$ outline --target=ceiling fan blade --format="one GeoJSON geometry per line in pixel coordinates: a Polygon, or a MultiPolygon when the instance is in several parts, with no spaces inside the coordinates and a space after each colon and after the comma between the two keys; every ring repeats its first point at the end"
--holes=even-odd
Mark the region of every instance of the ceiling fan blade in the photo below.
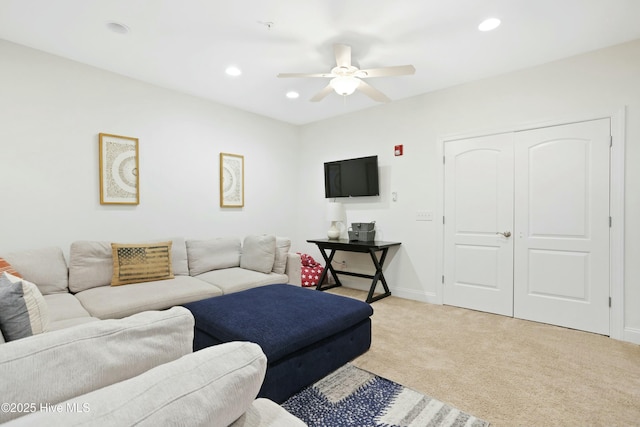
{"type": "Polygon", "coordinates": [[[395,66],[376,68],[360,70],[357,75],[361,78],[363,78],[393,76],[407,75],[414,74],[416,70],[413,65],[404,65],[400,66],[395,66]]]}
{"type": "Polygon", "coordinates": [[[329,83],[327,86],[314,96],[310,99],[310,101],[315,102],[317,102],[323,99],[329,94],[333,91],[333,89],[329,83]]]}
{"type": "Polygon", "coordinates": [[[334,52],[336,59],[336,63],[338,67],[343,67],[347,68],[351,66],[351,47],[347,45],[338,44],[334,44],[334,52]]]}
{"type": "Polygon", "coordinates": [[[299,78],[316,77],[320,77],[327,78],[334,77],[334,75],[330,73],[280,73],[276,76],[279,78],[299,78]]]}
{"type": "Polygon", "coordinates": [[[374,100],[380,102],[389,102],[392,100],[381,92],[370,85],[361,80],[360,79],[357,89],[374,100]]]}

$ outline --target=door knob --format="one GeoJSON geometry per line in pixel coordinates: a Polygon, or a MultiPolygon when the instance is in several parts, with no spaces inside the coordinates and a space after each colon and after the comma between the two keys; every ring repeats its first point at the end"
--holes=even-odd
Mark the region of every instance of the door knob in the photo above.
{"type": "Polygon", "coordinates": [[[496,232],[496,234],[498,234],[502,235],[507,238],[511,236],[511,232],[509,231],[505,231],[507,232],[496,232]]]}

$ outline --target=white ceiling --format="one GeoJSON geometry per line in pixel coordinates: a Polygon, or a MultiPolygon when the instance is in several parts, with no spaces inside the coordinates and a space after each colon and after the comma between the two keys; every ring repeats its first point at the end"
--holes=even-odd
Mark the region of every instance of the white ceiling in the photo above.
{"type": "Polygon", "coordinates": [[[367,79],[369,83],[391,98],[397,100],[494,75],[525,68],[640,38],[640,0],[214,0],[0,0],[0,38],[144,81],[294,124],[302,124],[379,105],[358,91],[345,99],[334,93],[317,103],[307,101],[329,82],[324,79],[277,79],[280,72],[328,72],[336,65],[331,45],[338,43],[352,45],[353,63],[363,68],[411,64],[417,68],[416,75],[367,79]],[[498,17],[503,24],[493,32],[481,33],[476,27],[486,17],[498,17]],[[115,21],[131,27],[127,36],[108,31],[106,24],[115,21]],[[230,65],[236,65],[244,71],[240,77],[228,77],[223,70],[230,65]],[[296,90],[302,95],[296,100],[286,99],[285,92],[296,90]]]}

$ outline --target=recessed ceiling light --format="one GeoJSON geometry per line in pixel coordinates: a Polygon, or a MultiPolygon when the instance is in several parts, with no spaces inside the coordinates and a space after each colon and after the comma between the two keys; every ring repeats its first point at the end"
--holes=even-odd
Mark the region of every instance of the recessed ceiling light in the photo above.
{"type": "Polygon", "coordinates": [[[296,99],[300,96],[298,92],[294,91],[290,91],[286,93],[286,97],[290,99],[296,99]]]}
{"type": "Polygon", "coordinates": [[[239,76],[243,73],[242,72],[238,67],[234,66],[228,66],[225,71],[227,75],[237,77],[235,76],[239,76]]]}
{"type": "Polygon", "coordinates": [[[490,31],[498,27],[501,23],[500,19],[494,18],[488,18],[481,23],[479,24],[478,29],[483,32],[490,31]]]}
{"type": "Polygon", "coordinates": [[[108,22],[106,25],[108,29],[112,32],[119,34],[127,34],[131,31],[130,30],[128,26],[124,24],[116,22],[108,22]]]}

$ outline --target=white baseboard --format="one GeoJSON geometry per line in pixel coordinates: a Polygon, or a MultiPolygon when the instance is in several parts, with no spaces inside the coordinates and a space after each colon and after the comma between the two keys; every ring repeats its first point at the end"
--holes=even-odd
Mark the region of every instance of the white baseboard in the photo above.
{"type": "Polygon", "coordinates": [[[397,297],[435,304],[439,304],[437,300],[437,296],[434,294],[428,294],[414,290],[415,289],[399,288],[391,288],[392,295],[397,297]]]}
{"type": "Polygon", "coordinates": [[[640,345],[640,329],[625,327],[624,329],[623,336],[623,340],[629,342],[640,345]]]}
{"type": "MultiPolygon", "coordinates": [[[[436,294],[428,294],[411,289],[399,287],[390,287],[390,289],[392,296],[434,304],[439,304],[436,294]]],[[[355,289],[367,292],[370,290],[370,284],[360,283],[353,281],[346,280],[341,278],[344,287],[355,289]]],[[[383,286],[379,282],[376,288],[376,293],[383,292],[383,286]]]]}

